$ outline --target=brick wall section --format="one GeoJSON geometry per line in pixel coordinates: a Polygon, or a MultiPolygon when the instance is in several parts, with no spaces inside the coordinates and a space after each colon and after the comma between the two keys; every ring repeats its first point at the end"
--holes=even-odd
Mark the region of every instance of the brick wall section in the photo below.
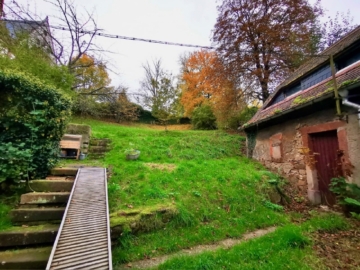
{"type": "Polygon", "coordinates": [[[257,134],[255,148],[253,152],[253,158],[261,162],[268,168],[280,174],[289,180],[290,183],[298,187],[300,193],[306,197],[308,195],[308,189],[316,189],[318,184],[309,182],[308,178],[313,172],[308,171],[302,154],[300,148],[306,147],[307,132],[319,132],[331,129],[338,131],[339,148],[344,150],[346,158],[356,167],[353,170],[353,176],[348,180],[360,184],[360,130],[357,116],[353,111],[349,111],[348,122],[336,119],[335,113],[335,109],[329,109],[308,116],[290,120],[283,123],[259,130],[257,134]]]}

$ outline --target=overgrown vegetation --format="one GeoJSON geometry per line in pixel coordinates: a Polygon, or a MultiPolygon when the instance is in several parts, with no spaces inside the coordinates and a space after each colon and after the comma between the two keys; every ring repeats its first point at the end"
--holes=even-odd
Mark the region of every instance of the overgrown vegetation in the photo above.
{"type": "Polygon", "coordinates": [[[191,122],[194,129],[203,130],[209,130],[216,129],[216,118],[210,106],[206,105],[202,105],[202,106],[196,108],[193,112],[191,122]]]}
{"type": "Polygon", "coordinates": [[[344,209],[345,213],[350,214],[355,218],[360,220],[360,187],[357,185],[353,183],[347,183],[345,179],[346,178],[340,177],[338,178],[334,178],[331,180],[330,189],[337,197],[338,203],[343,206],[343,211],[344,209]]]}
{"type": "Polygon", "coordinates": [[[57,89],[41,82],[37,79],[20,72],[5,70],[0,70],[0,88],[1,86],[0,98],[0,182],[7,180],[12,181],[45,176],[50,168],[56,164],[59,149],[58,144],[63,133],[71,104],[69,100],[62,95],[57,89]]]}
{"type": "Polygon", "coordinates": [[[113,141],[112,149],[105,157],[103,164],[111,169],[109,184],[109,194],[110,212],[116,212],[128,209],[139,211],[144,208],[161,204],[168,204],[176,206],[177,214],[169,222],[164,229],[137,235],[131,234],[125,234],[119,240],[117,247],[113,249],[113,263],[121,263],[172,252],[195,245],[209,243],[229,237],[238,237],[247,231],[285,223],[287,219],[283,213],[267,208],[262,201],[268,197],[263,191],[265,186],[269,186],[268,179],[270,173],[264,170],[261,165],[241,156],[240,151],[240,141],[245,139],[237,135],[230,135],[221,131],[170,131],[166,132],[135,127],[127,127],[90,120],[77,121],[91,126],[93,136],[100,138],[109,138],[113,141]],[[139,159],[135,161],[127,161],[123,153],[130,143],[134,143],[141,152],[139,159]],[[168,164],[175,165],[173,170],[160,169],[168,164]],[[148,163],[157,164],[163,164],[164,166],[147,166],[148,163]]]}

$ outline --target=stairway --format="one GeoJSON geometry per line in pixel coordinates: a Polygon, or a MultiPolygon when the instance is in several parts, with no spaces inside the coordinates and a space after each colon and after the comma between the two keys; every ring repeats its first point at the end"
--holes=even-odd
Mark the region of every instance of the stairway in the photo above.
{"type": "Polygon", "coordinates": [[[0,232],[0,269],[45,269],[54,242],[64,213],[65,209],[74,181],[78,168],[55,168],[50,172],[51,176],[49,176],[45,179],[29,181],[28,193],[26,193],[21,196],[18,208],[10,212],[12,222],[15,226],[5,231],[0,232]]]}

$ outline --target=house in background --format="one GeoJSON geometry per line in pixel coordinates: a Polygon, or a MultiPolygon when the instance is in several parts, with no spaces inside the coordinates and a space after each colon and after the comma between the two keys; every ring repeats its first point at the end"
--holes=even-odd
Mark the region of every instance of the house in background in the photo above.
{"type": "Polygon", "coordinates": [[[22,33],[26,33],[30,38],[30,44],[42,48],[52,56],[52,52],[54,52],[53,41],[50,30],[50,26],[48,17],[41,21],[19,20],[9,20],[5,19],[0,21],[4,24],[9,33],[11,37],[15,38],[17,34],[22,33]]]}
{"type": "Polygon", "coordinates": [[[348,181],[360,185],[360,129],[359,125],[360,95],[360,26],[352,31],[321,53],[319,57],[314,57],[304,64],[276,88],[274,92],[250,121],[243,126],[247,136],[247,142],[248,156],[260,161],[267,167],[278,172],[299,188],[299,192],[308,197],[311,202],[333,204],[335,199],[328,187],[332,177],[346,176],[348,181]],[[330,61],[331,54],[334,60],[335,74],[333,77],[330,61]],[[337,92],[342,95],[337,98],[337,92]],[[335,78],[337,87],[334,85],[335,78]]]}

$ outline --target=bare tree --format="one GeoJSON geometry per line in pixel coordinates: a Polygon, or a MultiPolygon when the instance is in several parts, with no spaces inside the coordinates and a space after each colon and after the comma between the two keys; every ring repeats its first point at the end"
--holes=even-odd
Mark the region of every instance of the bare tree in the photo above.
{"type": "Polygon", "coordinates": [[[337,41],[349,32],[357,27],[357,25],[353,23],[354,18],[351,15],[349,10],[346,14],[337,12],[336,15],[332,19],[329,15],[328,20],[320,27],[321,34],[320,32],[321,37],[319,51],[322,51],[337,41]]]}
{"type": "Polygon", "coordinates": [[[154,102],[159,93],[160,88],[159,87],[159,83],[162,77],[164,77],[166,74],[161,65],[161,59],[153,60],[152,65],[148,62],[142,66],[144,70],[145,76],[143,80],[140,83],[141,86],[139,95],[136,97],[137,101],[145,107],[151,110],[154,102]]]}
{"type": "Polygon", "coordinates": [[[52,31],[51,32],[49,23],[47,31],[44,31],[44,21],[40,19],[37,15],[29,11],[27,8],[20,5],[15,1],[4,5],[7,9],[6,15],[6,19],[19,20],[28,23],[28,28],[31,26],[38,36],[42,38],[48,48],[51,48],[50,53],[57,62],[68,67],[71,72],[75,69],[78,60],[86,53],[102,50],[94,44],[94,39],[101,29],[99,29],[95,20],[93,12],[89,12],[85,9],[81,9],[81,13],[73,0],[43,0],[53,6],[57,10],[59,15],[55,17],[58,24],[50,27],[56,29],[59,31],[52,31]]]}

